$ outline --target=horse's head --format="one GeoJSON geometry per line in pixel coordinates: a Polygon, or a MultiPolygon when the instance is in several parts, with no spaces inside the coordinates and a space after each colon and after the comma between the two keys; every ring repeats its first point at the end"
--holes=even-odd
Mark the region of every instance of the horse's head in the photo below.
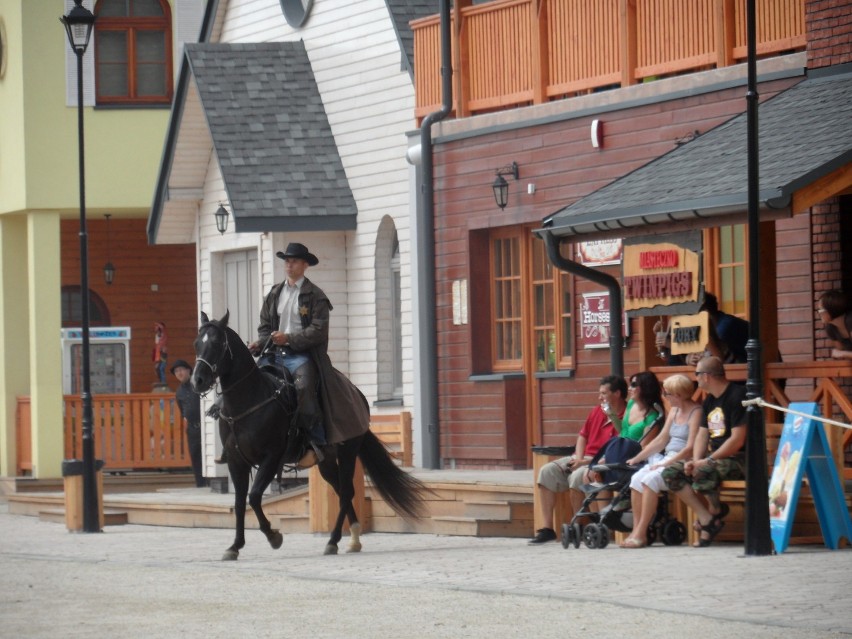
{"type": "Polygon", "coordinates": [[[214,384],[217,378],[227,374],[233,362],[233,355],[228,339],[227,331],[229,315],[229,311],[219,320],[210,320],[205,313],[201,312],[201,324],[198,335],[194,343],[196,362],[190,379],[193,390],[197,393],[202,394],[208,391],[214,384]]]}

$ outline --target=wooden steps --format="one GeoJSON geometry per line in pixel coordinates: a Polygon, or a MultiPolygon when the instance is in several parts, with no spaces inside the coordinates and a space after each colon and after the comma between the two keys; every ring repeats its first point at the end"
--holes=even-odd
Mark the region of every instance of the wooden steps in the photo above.
{"type": "MultiPolygon", "coordinates": [[[[533,508],[532,485],[520,485],[467,481],[454,482],[443,479],[439,481],[424,481],[431,492],[426,496],[424,517],[417,521],[407,521],[396,515],[367,480],[365,508],[359,515],[364,531],[437,534],[488,537],[529,537],[533,530],[533,508]]],[[[233,507],[233,494],[219,494],[200,489],[188,488],[181,481],[179,486],[162,487],[150,492],[115,493],[104,490],[105,525],[130,524],[232,529],[234,524],[233,507]]],[[[308,490],[307,484],[264,497],[264,510],[275,528],[285,533],[310,533],[308,490]]],[[[64,495],[60,488],[49,492],[26,491],[6,495],[10,513],[39,517],[44,520],[64,523],[64,495]]],[[[257,523],[251,509],[247,507],[246,528],[257,529],[257,523]]]]}

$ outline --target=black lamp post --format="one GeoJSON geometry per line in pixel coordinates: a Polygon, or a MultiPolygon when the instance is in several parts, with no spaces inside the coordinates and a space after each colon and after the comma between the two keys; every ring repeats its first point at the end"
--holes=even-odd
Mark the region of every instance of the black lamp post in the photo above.
{"type": "Polygon", "coordinates": [[[82,6],[82,0],[75,0],[75,5],[66,16],[59,18],[65,27],[70,45],[77,58],[78,122],[80,216],[80,248],[82,327],[82,390],[81,397],[83,405],[82,441],[83,455],[83,532],[100,532],[94,450],[92,399],[90,391],[89,315],[90,303],[88,280],[88,245],[86,225],[84,153],[83,86],[83,56],[88,46],[96,16],[82,6]]]}
{"type": "MultiPolygon", "coordinates": [[[[758,99],[756,65],[756,0],[747,0],[746,6],[747,26],[747,69],[748,79],[747,102],[747,154],[749,282],[750,292],[749,315],[749,339],[747,343],[747,399],[754,399],[762,396],[761,350],[759,324],[760,310],[759,290],[760,274],[759,240],[759,166],[758,121],[758,99]]],[[[769,519],[765,427],[761,410],[756,405],[749,405],[747,410],[745,539],[744,550],[747,556],[771,555],[772,549],[769,519]]]]}

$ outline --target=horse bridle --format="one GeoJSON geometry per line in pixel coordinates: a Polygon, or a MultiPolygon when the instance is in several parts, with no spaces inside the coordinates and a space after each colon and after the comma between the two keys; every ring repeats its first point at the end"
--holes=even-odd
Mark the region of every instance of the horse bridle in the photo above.
{"type": "Polygon", "coordinates": [[[205,364],[211,371],[215,379],[218,375],[217,371],[219,362],[223,359],[226,353],[228,353],[233,361],[233,354],[225,331],[212,322],[207,323],[202,325],[199,332],[209,327],[211,327],[221,332],[224,339],[224,346],[221,353],[216,360],[216,362],[212,364],[205,359],[199,356],[196,356],[196,361],[205,364]]]}

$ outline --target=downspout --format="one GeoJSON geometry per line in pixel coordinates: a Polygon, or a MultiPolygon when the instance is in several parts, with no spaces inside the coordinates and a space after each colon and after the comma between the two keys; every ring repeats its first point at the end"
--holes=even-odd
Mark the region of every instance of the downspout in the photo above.
{"type": "Polygon", "coordinates": [[[560,270],[579,276],[606,287],[609,292],[610,306],[610,334],[609,338],[611,365],[611,374],[624,378],[623,347],[622,306],[620,285],[614,277],[576,262],[564,258],[559,252],[559,242],[551,231],[542,231],[541,235],[545,242],[549,261],[560,270]]]}
{"type": "Polygon", "coordinates": [[[420,313],[421,336],[420,393],[422,400],[422,427],[425,431],[422,461],[425,468],[440,469],[440,438],[438,404],[437,339],[435,265],[433,158],[431,127],[450,113],[452,106],[452,78],[450,24],[450,0],[441,0],[440,15],[442,93],[442,106],[440,110],[429,114],[423,119],[421,126],[422,189],[423,203],[416,223],[417,237],[417,253],[420,257],[417,273],[420,298],[422,302],[420,313]]]}

